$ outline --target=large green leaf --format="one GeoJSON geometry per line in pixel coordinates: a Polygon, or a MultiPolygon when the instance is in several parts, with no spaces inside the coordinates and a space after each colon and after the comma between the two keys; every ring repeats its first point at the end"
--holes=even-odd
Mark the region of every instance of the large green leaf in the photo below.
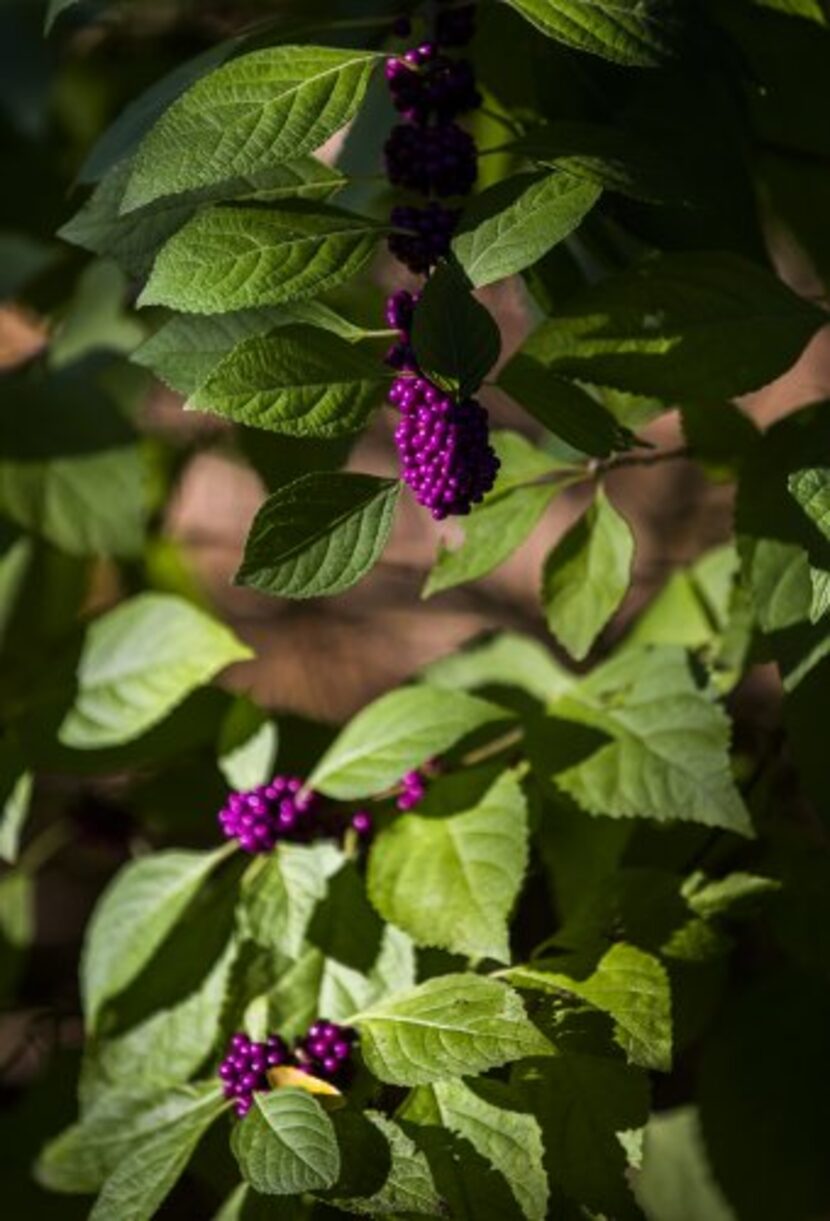
{"type": "Polygon", "coordinates": [[[173,389],[186,396],[194,396],[209,375],[239,343],[254,336],[263,336],[281,326],[305,324],[325,329],[353,341],[365,335],[321,302],[307,301],[275,307],[245,310],[225,315],[207,316],[177,315],[164,324],[154,335],[130,355],[132,361],[150,369],[173,389]]]}
{"type": "Polygon", "coordinates": [[[579,1215],[585,1208],[620,1221],[641,1221],[641,1214],[634,1201],[628,1179],[629,1169],[623,1142],[625,1135],[642,1127],[649,1115],[649,1093],[646,1073],[619,1060],[571,1049],[530,1066],[519,1066],[517,1073],[521,1094],[540,1124],[546,1153],[544,1165],[556,1199],[561,1193],[573,1204],[571,1209],[561,1205],[563,1215],[579,1215]]]}
{"type": "Polygon", "coordinates": [[[627,522],[599,487],[593,503],[586,513],[560,540],[548,555],[544,566],[542,582],[542,598],[549,628],[574,658],[581,660],[586,656],[595,640],[620,606],[630,583],[634,553],[634,538],[627,522]]]}
{"type": "Polygon", "coordinates": [[[672,1032],[671,998],[668,974],[657,958],[634,946],[618,943],[609,950],[586,978],[579,978],[559,969],[556,961],[547,962],[540,960],[527,967],[515,967],[506,976],[518,988],[565,993],[584,1000],[613,1019],[615,1038],[632,1064],[668,1072],[671,1066],[672,1032]]]}
{"type": "Polygon", "coordinates": [[[401,1113],[403,1119],[418,1126],[441,1127],[468,1142],[476,1151],[506,1182],[528,1221],[546,1221],[549,1191],[543,1164],[544,1153],[539,1125],[535,1117],[513,1108],[511,1093],[495,1082],[480,1083],[475,1089],[458,1079],[419,1087],[407,1100],[401,1113]]]}
{"type": "Polygon", "coordinates": [[[699,686],[687,654],[677,647],[634,647],[600,667],[551,705],[553,719],[540,742],[556,784],[589,813],[614,817],[644,817],[663,822],[690,821],[723,828],[745,835],[753,835],[748,813],[731,774],[728,750],[730,727],[726,715],[708,692],[699,686]]]}
{"type": "Polygon", "coordinates": [[[437,787],[421,813],[399,816],[377,839],[371,853],[367,882],[369,897],[385,920],[405,930],[419,945],[436,946],[467,956],[509,960],[508,920],[521,886],[528,860],[528,830],[525,798],[514,774],[505,771],[470,808],[464,801],[464,793],[454,795],[452,784],[447,785],[444,799],[437,787]]]}
{"type": "Polygon", "coordinates": [[[210,411],[239,423],[288,435],[330,438],[360,431],[382,399],[381,389],[388,380],[387,370],[376,358],[323,329],[307,326],[287,326],[269,335],[254,335],[241,341],[214,367],[187,404],[192,408],[210,411]]]}
{"type": "Polygon", "coordinates": [[[828,321],[825,312],[798,297],[772,274],[735,255],[695,253],[659,255],[605,280],[564,305],[558,315],[533,333],[523,351],[555,372],[625,391],[677,400],[731,397],[759,388],[789,368],[814,333],[828,321]]]}
{"type": "Polygon", "coordinates": [[[112,258],[133,275],[146,276],[160,247],[205,204],[233,200],[276,201],[282,199],[329,199],[346,181],[341,174],[311,156],[274,166],[267,166],[243,178],[226,181],[180,196],[164,197],[146,206],[123,214],[121,209],[124,193],[134,167],[131,160],[122,161],[110,171],[83,206],[59,231],[60,238],[92,252],[112,258]]]}
{"type": "Polygon", "coordinates": [[[232,663],[249,658],[252,654],[222,625],[182,599],[169,595],[146,593],[130,599],[90,624],[77,666],[77,690],[73,704],[59,729],[62,744],[80,750],[113,746],[133,740],[160,721],[190,694],[232,663]]]}
{"type": "Polygon", "coordinates": [[[644,1133],[642,1167],[635,1180],[635,1194],[650,1221],[736,1221],[736,1217],[715,1181],[707,1161],[700,1131],[697,1111],[692,1105],[669,1111],[662,1111],[650,1117],[644,1133]]]}
{"type": "Polygon", "coordinates": [[[352,277],[368,260],[384,227],[374,221],[332,208],[297,204],[262,208],[240,206],[208,207],[193,218],[167,242],[158,255],[139,305],[163,305],[195,314],[227,313],[252,307],[281,304],[322,294],[352,277]]]}
{"type": "Polygon", "coordinates": [[[326,897],[329,880],[343,864],[343,855],[333,842],[322,841],[307,845],[283,842],[268,857],[257,863],[245,881],[242,894],[242,908],[245,930],[257,942],[267,948],[275,948],[292,958],[298,957],[302,949],[310,921],[318,904],[326,897]]]}
{"type": "Polygon", "coordinates": [[[158,1010],[121,1035],[87,1043],[82,1071],[81,1091],[84,1107],[90,1099],[97,1101],[104,1091],[162,1090],[187,1082],[205,1062],[219,1035],[229,980],[237,951],[237,944],[232,938],[196,990],[177,1005],[158,1010]]]}
{"type": "Polygon", "coordinates": [[[556,662],[552,654],[536,640],[516,633],[504,632],[471,644],[432,663],[423,670],[423,679],[433,686],[452,689],[473,690],[490,687],[515,687],[529,694],[543,704],[570,690],[575,678],[556,662]]]}
{"type": "Polygon", "coordinates": [[[622,64],[647,67],[656,65],[669,56],[674,45],[677,5],[671,0],[507,0],[511,5],[545,34],[570,46],[622,64]]]}
{"type": "Polygon", "coordinates": [[[335,798],[346,800],[375,794],[398,782],[407,771],[448,750],[463,738],[487,725],[509,718],[511,714],[496,705],[460,692],[441,691],[425,686],[412,686],[388,693],[362,710],[344,729],[317,765],[308,781],[309,786],[335,798]]]}
{"type": "Polygon", "coordinates": [[[184,1116],[167,1130],[156,1131],[119,1161],[103,1188],[90,1214],[90,1221],[149,1221],[158,1216],[158,1209],[186,1167],[204,1134],[227,1105],[218,1088],[213,1085],[212,1092],[206,1095],[203,1107],[184,1116]]]}
{"type": "Polygon", "coordinates": [[[74,1124],[48,1143],[40,1155],[36,1168],[36,1179],[54,1192],[90,1194],[99,1190],[107,1178],[137,1150],[157,1136],[163,1141],[174,1140],[177,1130],[189,1130],[192,1125],[199,1126],[205,1118],[209,1123],[217,1112],[218,1088],[215,1081],[161,1092],[144,1089],[113,1090],[102,1095],[80,1122],[74,1124]]]}
{"type": "Polygon", "coordinates": [[[504,278],[532,265],[576,228],[598,200],[602,189],[594,183],[563,173],[522,173],[498,183],[477,196],[465,211],[451,248],[473,284],[479,287],[504,278]]]}
{"type": "Polygon", "coordinates": [[[332,595],[352,587],[377,563],[387,543],[401,486],[399,481],[355,473],[333,472],[308,474],[272,494],[257,513],[247,541],[243,560],[235,582],[278,597],[303,598],[332,595]]]}
{"type": "Polygon", "coordinates": [[[258,1193],[289,1196],[329,1188],[336,1182],[340,1171],[340,1154],[332,1123],[315,1099],[304,1091],[283,1088],[269,1093],[255,1094],[255,1104],[248,1116],[234,1128],[232,1147],[244,1177],[258,1193]]]}
{"type": "Polygon", "coordinates": [[[81,987],[88,1030],[95,1031],[105,1002],[120,992],[141,972],[178,920],[209,874],[228,853],[225,847],[213,852],[165,851],[131,863],[118,874],[100,899],[86,933],[81,970],[81,987]]]}
{"type": "Polygon", "coordinates": [[[499,329],[489,312],[473,296],[465,276],[454,263],[445,262],[439,265],[427,282],[416,307],[412,329],[412,343],[420,369],[432,380],[457,392],[460,398],[474,394],[499,357],[501,346],[499,329]]]}
{"type": "Polygon", "coordinates": [[[438,1196],[427,1159],[399,1125],[378,1112],[365,1111],[359,1117],[347,1112],[349,1123],[336,1121],[343,1116],[335,1116],[346,1174],[354,1177],[354,1183],[338,1183],[335,1205],[344,1211],[360,1215],[381,1217],[423,1215],[443,1217],[447,1215],[447,1204],[438,1196]],[[367,1187],[375,1188],[368,1195],[367,1187]]]}
{"type": "Polygon", "coordinates": [[[533,445],[518,433],[501,430],[491,434],[491,441],[500,462],[497,484],[481,505],[474,508],[464,527],[464,541],[458,548],[448,549],[441,542],[435,564],[423,590],[424,597],[484,575],[503,562],[532,530],[558,489],[555,485],[524,486],[555,472],[559,464],[551,456],[533,445]]]}
{"type": "Polygon", "coordinates": [[[519,353],[510,360],[499,375],[498,384],[533,416],[556,436],[579,451],[597,457],[606,457],[616,449],[627,448],[631,436],[607,409],[583,389],[550,372],[539,362],[524,353],[519,353]]]}
{"type": "Polygon", "coordinates": [[[547,1055],[552,1051],[546,1039],[529,1021],[517,993],[499,981],[471,974],[439,976],[351,1017],[351,1023],[360,1031],[362,1055],[371,1071],[382,1081],[402,1085],[430,1084],[448,1077],[472,1076],[522,1057],[547,1055]]]}
{"type": "MultiPolygon", "coordinates": [[[[297,962],[282,974],[277,985],[268,995],[268,1010],[273,1028],[289,1041],[304,1035],[312,1023],[323,1014],[330,1021],[345,1022],[356,1010],[368,1007],[394,993],[413,987],[415,983],[415,956],[413,944],[403,932],[390,925],[383,930],[375,960],[362,969],[341,960],[346,954],[334,944],[326,948],[340,952],[340,959],[313,945],[309,945],[297,962]]],[[[364,930],[363,915],[345,907],[337,912],[357,930],[364,930]]],[[[318,932],[312,927],[312,936],[318,932]]]]}
{"type": "Polygon", "coordinates": [[[82,361],[63,370],[46,374],[40,367],[4,377],[0,423],[0,514],[73,556],[104,555],[130,557],[140,553],[144,530],[143,464],[135,433],[82,361]]]}
{"type": "Polygon", "coordinates": [[[202,79],[175,101],[140,144],[123,204],[125,212],[144,205],[164,195],[176,194],[254,172],[264,166],[295,159],[316,150],[354,115],[362,100],[378,56],[366,52],[323,47],[281,46],[257,51],[231,61],[202,79]]]}

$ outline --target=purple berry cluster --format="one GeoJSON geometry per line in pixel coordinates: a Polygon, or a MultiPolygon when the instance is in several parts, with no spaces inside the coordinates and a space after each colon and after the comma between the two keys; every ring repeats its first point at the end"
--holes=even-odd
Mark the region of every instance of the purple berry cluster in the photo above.
{"type": "Polygon", "coordinates": [[[290,1061],[290,1052],[284,1041],[278,1035],[271,1035],[263,1042],[252,1041],[248,1036],[241,1032],[232,1036],[226,1054],[219,1067],[218,1074],[223,1084],[225,1097],[234,1100],[237,1116],[242,1117],[251,1109],[254,1092],[267,1091],[270,1087],[267,1076],[268,1069],[286,1064],[290,1061]]]}
{"type": "Polygon", "coordinates": [[[317,794],[303,791],[303,782],[299,777],[277,775],[270,783],[246,792],[233,792],[218,817],[226,839],[237,839],[241,848],[249,854],[269,853],[282,840],[304,841],[310,838],[316,829],[316,816],[320,810],[317,794]]]}
{"type": "Polygon", "coordinates": [[[465,399],[458,402],[423,377],[404,376],[395,379],[389,392],[389,401],[400,410],[401,418],[395,430],[395,440],[401,463],[403,479],[413,492],[418,503],[429,509],[434,519],[440,521],[451,515],[466,515],[493,487],[500,463],[490,443],[487,412],[476,399],[465,399]]]}
{"type": "Polygon", "coordinates": [[[225,1098],[233,1100],[237,1115],[242,1119],[252,1107],[254,1093],[268,1091],[271,1087],[268,1077],[268,1070],[285,1065],[291,1065],[307,1073],[339,1085],[347,1084],[356,1036],[352,1029],[330,1022],[317,1020],[309,1029],[305,1036],[297,1040],[292,1051],[278,1035],[269,1035],[264,1042],[255,1042],[242,1032],[233,1035],[218,1070],[225,1098]]]}
{"type": "MultiPolygon", "coordinates": [[[[443,8],[436,16],[434,38],[387,60],[385,74],[393,103],[404,121],[395,126],[384,148],[388,178],[393,184],[425,196],[449,197],[469,194],[475,183],[478,171],[476,143],[454,120],[482,104],[471,62],[450,57],[444,51],[462,46],[471,40],[475,31],[475,4],[443,8]]],[[[390,218],[396,231],[389,237],[390,252],[416,274],[424,274],[447,252],[460,213],[457,209],[447,208],[432,199],[425,207],[395,207],[390,218]]],[[[407,38],[411,26],[405,17],[394,24],[394,33],[407,38]]]]}
{"type": "Polygon", "coordinates": [[[295,1045],[294,1054],[298,1066],[313,1075],[332,1082],[343,1081],[348,1071],[355,1039],[355,1032],[348,1028],[329,1021],[317,1021],[310,1028],[306,1036],[295,1045]]]}
{"type": "Polygon", "coordinates": [[[398,809],[402,811],[408,811],[416,807],[424,799],[427,789],[427,776],[421,769],[415,769],[405,774],[401,781],[402,791],[396,802],[398,809]]]}

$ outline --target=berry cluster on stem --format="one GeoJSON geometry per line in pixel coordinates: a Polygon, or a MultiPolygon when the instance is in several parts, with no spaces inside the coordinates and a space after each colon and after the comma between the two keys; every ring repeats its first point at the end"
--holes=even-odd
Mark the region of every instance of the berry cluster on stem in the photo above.
{"type": "MultiPolygon", "coordinates": [[[[386,61],[386,76],[393,102],[404,121],[395,126],[385,146],[387,174],[393,184],[430,198],[424,208],[402,205],[392,211],[391,252],[415,274],[427,274],[448,249],[460,213],[431,197],[460,197],[472,191],[477,177],[477,153],[474,139],[454,120],[482,103],[471,63],[445,55],[445,50],[466,44],[474,34],[475,4],[442,8],[436,16],[435,38],[386,61]]],[[[398,373],[387,399],[401,413],[395,436],[403,480],[436,520],[465,514],[493,488],[499,463],[489,441],[488,415],[482,405],[471,397],[458,402],[421,374],[413,348],[410,332],[418,296],[401,290],[387,300],[387,323],[399,333],[385,360],[398,373]]],[[[410,29],[405,19],[395,29],[405,37],[410,29]]]]}
{"type": "Polygon", "coordinates": [[[271,1033],[263,1042],[252,1041],[243,1031],[232,1035],[218,1070],[225,1098],[233,1101],[237,1117],[244,1118],[253,1104],[254,1093],[271,1090],[268,1074],[272,1068],[289,1065],[335,1084],[347,1084],[356,1035],[351,1029],[332,1022],[317,1020],[304,1036],[297,1040],[292,1051],[280,1036],[271,1033]]]}

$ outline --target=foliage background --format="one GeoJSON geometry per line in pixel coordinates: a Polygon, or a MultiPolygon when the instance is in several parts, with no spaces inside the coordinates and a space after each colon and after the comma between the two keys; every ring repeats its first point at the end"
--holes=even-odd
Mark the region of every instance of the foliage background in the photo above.
{"type": "MultiPolygon", "coordinates": [[[[584,507],[584,493],[565,493],[538,532],[497,574],[420,606],[415,602],[434,555],[437,533],[411,505],[404,505],[384,561],[367,580],[335,602],[281,603],[229,586],[248,523],[262,495],[261,479],[227,447],[221,426],[180,416],[178,402],[117,358],[134,345],[142,327],[130,309],[130,287],[118,274],[55,242],[54,234],[69,214],[73,178],[91,142],[142,87],[269,5],[143,3],[120,17],[44,43],[39,5],[8,0],[0,8],[4,180],[15,184],[0,204],[6,306],[1,315],[0,344],[8,370],[50,342],[68,359],[105,348],[117,396],[137,418],[154,470],[153,520],[165,525],[147,553],[118,564],[73,561],[40,546],[21,605],[41,608],[52,622],[15,624],[11,653],[18,663],[28,648],[38,654],[38,672],[60,669],[63,659],[48,651],[55,616],[60,627],[145,586],[177,593],[218,611],[257,654],[228,672],[225,685],[279,711],[283,748],[298,768],[314,759],[339,723],[376,695],[484,628],[507,626],[548,640],[538,609],[538,571],[544,554],[584,507]]],[[[167,774],[160,794],[151,774],[119,760],[104,778],[79,776],[48,759],[26,835],[35,882],[32,940],[14,931],[23,907],[12,897],[5,927],[12,930],[0,1050],[4,1071],[4,1190],[21,1216],[28,1207],[45,1217],[86,1216],[86,1202],[44,1194],[31,1181],[28,1169],[44,1137],[71,1122],[81,1037],[76,979],[79,939],[92,904],[113,871],[141,842],[210,845],[223,786],[213,761],[215,709],[204,707],[205,740],[199,741],[199,717],[187,716],[184,739],[168,738],[174,755],[187,743],[186,759],[167,774]]],[[[690,462],[622,471],[609,478],[608,489],[635,529],[639,543],[632,590],[601,646],[606,653],[676,565],[687,563],[731,535],[734,491],[690,462]]],[[[779,740],[781,685],[770,663],[758,665],[734,702],[740,757],[747,768],[779,740]]],[[[743,404],[764,425],[796,406],[824,396],[830,378],[827,331],[815,338],[793,371],[743,404]]],[[[825,299],[823,243],[770,226],[770,247],[784,279],[809,299],[825,299]]],[[[525,300],[509,284],[485,294],[502,327],[506,351],[518,345],[530,325],[525,300]]],[[[387,431],[380,425],[359,443],[353,466],[379,474],[394,473],[387,431]]],[[[539,431],[496,390],[487,394],[496,423],[539,437],[539,431]]],[[[673,414],[650,425],[643,434],[662,449],[683,443],[678,420],[673,414]]],[[[175,1216],[204,1216],[198,1177],[177,1200],[175,1216]]],[[[774,782],[785,795],[794,782],[785,760],[774,782]]]]}

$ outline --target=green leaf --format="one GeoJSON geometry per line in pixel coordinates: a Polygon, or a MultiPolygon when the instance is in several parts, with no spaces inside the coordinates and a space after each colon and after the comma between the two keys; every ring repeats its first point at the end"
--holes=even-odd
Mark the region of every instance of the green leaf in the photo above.
{"type": "Polygon", "coordinates": [[[621,1221],[637,1221],[641,1216],[634,1203],[628,1180],[629,1169],[621,1137],[643,1126],[648,1116],[649,1094],[646,1073],[619,1060],[572,1050],[516,1070],[523,1097],[539,1121],[546,1152],[545,1167],[552,1188],[578,1204],[575,1215],[586,1208],[621,1221]]]}
{"type": "Polygon", "coordinates": [[[465,519],[463,544],[451,550],[440,542],[437,558],[424,587],[422,597],[427,598],[461,584],[477,580],[504,563],[531,533],[560,489],[554,485],[549,484],[533,487],[519,487],[489,496],[465,519]]]}
{"type": "Polygon", "coordinates": [[[698,204],[705,198],[705,167],[686,150],[689,162],[672,157],[673,147],[670,139],[653,130],[646,135],[623,127],[572,121],[558,121],[533,129],[511,147],[537,163],[598,184],[606,189],[646,202],[681,207],[698,204]]]}
{"type": "Polygon", "coordinates": [[[627,448],[630,438],[628,431],[620,425],[611,413],[584,390],[549,372],[543,364],[520,352],[510,360],[499,375],[498,384],[552,433],[582,453],[598,457],[607,457],[616,449],[627,448]]]}
{"type": "Polygon", "coordinates": [[[669,1111],[663,1111],[651,1116],[644,1132],[642,1167],[635,1180],[635,1194],[650,1221],[736,1221],[736,1217],[715,1181],[705,1153],[696,1110],[692,1105],[669,1111]]]}
{"type": "Polygon", "coordinates": [[[255,1104],[248,1116],[234,1128],[231,1145],[242,1174],[257,1192],[270,1195],[296,1195],[306,1192],[324,1190],[334,1185],[340,1173],[340,1154],[331,1121],[314,1098],[304,1091],[284,1088],[273,1092],[254,1094],[255,1104]]]}
{"type": "Polygon", "coordinates": [[[635,543],[630,527],[599,487],[593,503],[586,513],[560,540],[547,556],[542,577],[542,600],[550,630],[575,659],[584,659],[599,634],[617,611],[628,589],[631,577],[635,543]]]}
{"type": "Polygon", "coordinates": [[[666,646],[630,649],[598,668],[550,706],[556,722],[544,733],[555,784],[591,814],[620,818],[650,818],[662,822],[691,821],[752,836],[750,818],[732,777],[728,752],[730,728],[728,718],[709,693],[699,687],[688,657],[681,649],[666,646]]]}
{"type": "Polygon", "coordinates": [[[239,791],[246,791],[268,782],[272,777],[278,750],[279,736],[276,724],[250,700],[244,696],[238,696],[222,723],[218,745],[217,764],[229,786],[239,791]]]}
{"type": "Polygon", "coordinates": [[[511,5],[544,34],[579,50],[591,53],[621,64],[648,67],[655,66],[671,55],[676,34],[677,6],[670,0],[507,0],[511,5]]]}
{"type": "Polygon", "coordinates": [[[210,1122],[222,1107],[216,1082],[210,1082],[161,1092],[134,1089],[106,1092],[80,1121],[49,1142],[41,1153],[36,1168],[37,1180],[51,1191],[84,1194],[98,1191],[108,1177],[129,1158],[132,1150],[139,1151],[150,1140],[158,1136],[163,1142],[174,1141],[177,1131],[198,1127],[206,1119],[210,1122]]]}
{"type": "Polygon", "coordinates": [[[189,400],[188,407],[208,411],[243,424],[293,436],[335,437],[360,431],[382,400],[382,388],[388,381],[388,371],[377,359],[329,332],[311,326],[287,326],[270,335],[255,335],[241,341],[216,365],[189,400]]]}
{"type": "Polygon", "coordinates": [[[343,864],[343,854],[332,842],[323,841],[307,845],[282,842],[272,854],[257,864],[245,881],[242,894],[245,931],[258,943],[268,948],[276,948],[291,958],[297,958],[301,952],[311,919],[318,904],[325,898],[330,880],[343,864]]]}
{"type": "Polygon", "coordinates": [[[0,858],[8,864],[14,864],[17,860],[23,826],[29,811],[33,786],[33,775],[26,769],[24,760],[16,743],[8,736],[0,739],[0,858]]]}
{"type": "Polygon", "coordinates": [[[253,336],[264,335],[281,326],[306,323],[332,331],[344,338],[354,340],[363,337],[364,333],[347,322],[321,302],[307,301],[277,307],[245,310],[230,314],[204,317],[189,315],[178,315],[169,320],[154,335],[130,355],[132,361],[150,369],[171,388],[188,397],[194,395],[206,381],[209,375],[238,344],[253,336]]]}
{"type": "Polygon", "coordinates": [[[544,1036],[529,1022],[518,995],[500,981],[470,974],[439,976],[351,1017],[351,1022],[361,1033],[361,1052],[371,1072],[382,1081],[400,1085],[429,1084],[449,1077],[472,1076],[522,1057],[550,1055],[551,1048],[544,1036]]]}
{"type": "Polygon", "coordinates": [[[123,203],[124,212],[145,205],[164,195],[176,194],[254,172],[263,167],[295,159],[314,151],[349,121],[360,105],[378,57],[373,53],[324,47],[280,46],[257,51],[230,61],[196,83],[166,111],[140,145],[123,203]]]}
{"type": "Polygon", "coordinates": [[[495,184],[477,196],[465,211],[452,244],[453,252],[475,287],[481,287],[521,271],[535,263],[577,227],[599,199],[601,188],[595,184],[565,173],[521,173],[495,184]]]}
{"type": "MultiPolygon", "coordinates": [[[[383,1180],[369,1196],[363,1191],[340,1195],[333,1202],[339,1209],[360,1215],[405,1215],[447,1216],[446,1203],[438,1196],[427,1159],[398,1125],[378,1112],[364,1111],[360,1119],[371,1126],[371,1135],[381,1136],[389,1166],[378,1167],[380,1148],[374,1149],[367,1140],[353,1144],[342,1139],[350,1133],[342,1124],[338,1129],[344,1160],[347,1164],[356,1161],[363,1172],[385,1171],[383,1180]]],[[[338,1193],[343,1192],[343,1184],[338,1184],[338,1193]]]]}
{"type": "Polygon", "coordinates": [[[206,1131],[227,1106],[219,1090],[213,1085],[201,1110],[186,1115],[167,1130],[157,1131],[133,1149],[120,1161],[106,1182],[90,1214],[90,1221],[149,1221],[158,1216],[158,1210],[186,1167],[206,1131]]]}
{"type": "Polygon", "coordinates": [[[586,1001],[613,1019],[615,1038],[631,1063],[646,1068],[667,1071],[671,1069],[672,1037],[671,997],[668,974],[657,958],[631,945],[617,943],[605,954],[591,974],[583,979],[574,978],[568,973],[557,972],[555,959],[549,963],[540,960],[529,967],[515,967],[505,975],[517,988],[565,993],[586,1001]]]}
{"type": "Polygon", "coordinates": [[[232,663],[250,658],[250,652],[222,625],[182,599],[169,595],[146,593],[130,599],[94,621],[88,629],[77,667],[77,694],[58,732],[62,744],[77,750],[98,749],[132,741],[168,715],[186,697],[232,663]]]}
{"type": "Polygon", "coordinates": [[[61,15],[79,2],[79,0],[49,0],[47,11],[44,24],[44,31],[46,34],[50,33],[55,23],[61,15]]]}
{"type": "Polygon", "coordinates": [[[406,931],[420,946],[436,946],[471,957],[487,957],[509,962],[508,922],[528,864],[528,835],[526,801],[515,775],[505,771],[471,808],[465,808],[463,793],[454,799],[451,785],[443,804],[436,785],[433,801],[428,800],[423,813],[399,816],[381,833],[372,848],[367,879],[368,896],[384,919],[406,931]]]}
{"type": "Polygon", "coordinates": [[[557,373],[625,391],[673,400],[729,398],[761,387],[789,368],[815,332],[828,321],[824,312],[800,298],[768,272],[735,255],[692,253],[655,256],[592,287],[580,296],[565,303],[556,318],[541,325],[525,345],[524,352],[557,373]]]}
{"type": "Polygon", "coordinates": [[[81,987],[88,1030],[94,1031],[98,1024],[104,1004],[123,990],[146,966],[159,946],[177,922],[207,877],[228,853],[224,847],[210,853],[177,851],[160,852],[127,865],[108,886],[98,903],[86,933],[81,968],[81,987]]]}
{"type": "Polygon", "coordinates": [[[550,652],[537,641],[517,633],[503,632],[482,641],[474,641],[465,648],[433,662],[422,671],[423,680],[433,686],[452,689],[472,690],[489,687],[516,687],[528,693],[543,704],[570,690],[574,682],[573,676],[558,664],[550,652]]]}
{"type": "Polygon", "coordinates": [[[398,481],[354,473],[333,472],[308,474],[272,494],[259,511],[252,526],[235,583],[276,596],[294,598],[329,596],[352,587],[377,563],[388,541],[401,485],[398,481]]]}
{"type": "Polygon", "coordinates": [[[219,1035],[231,971],[237,951],[237,944],[232,939],[208,972],[201,985],[178,1005],[157,1011],[122,1034],[86,1045],[81,1087],[84,1106],[89,1099],[98,1099],[105,1091],[162,1090],[187,1082],[205,1062],[219,1035]]]}
{"type": "Polygon", "coordinates": [[[695,872],[685,882],[682,889],[683,898],[695,913],[706,919],[723,916],[731,917],[753,911],[758,904],[758,900],[781,890],[782,883],[776,879],[737,870],[720,879],[708,879],[704,873],[695,872]]]}
{"type": "Polygon", "coordinates": [[[186,194],[162,198],[146,206],[123,214],[121,210],[124,194],[133,170],[132,159],[119,162],[95,189],[85,204],[58,232],[64,240],[94,253],[112,258],[133,275],[142,277],[147,274],[158,251],[170,237],[194,216],[201,205],[230,200],[253,200],[272,202],[282,199],[329,199],[346,181],[342,175],[311,156],[277,165],[265,166],[245,177],[221,182],[186,194]]]}
{"type": "Polygon", "coordinates": [[[463,738],[487,725],[510,718],[510,713],[489,702],[458,692],[441,691],[425,686],[412,686],[388,693],[365,708],[348,724],[319,762],[307,782],[309,787],[341,800],[364,797],[381,792],[398,781],[407,771],[448,750],[463,738]]]}
{"type": "Polygon", "coordinates": [[[227,313],[252,307],[278,305],[322,294],[351,278],[370,258],[384,227],[374,221],[332,208],[298,204],[260,208],[231,205],[204,209],[164,244],[138,305],[165,305],[184,312],[203,314],[227,313]]]}
{"type": "Polygon", "coordinates": [[[47,375],[40,366],[4,377],[0,431],[0,514],[71,555],[131,557],[141,552],[144,530],[143,465],[135,433],[94,379],[84,361],[47,375]]]}
{"type": "Polygon", "coordinates": [[[811,522],[813,522],[825,538],[830,539],[830,468],[816,468],[801,469],[788,477],[788,486],[790,493],[811,522]]]}
{"type": "Polygon", "coordinates": [[[534,1117],[511,1107],[511,1094],[496,1082],[480,1083],[475,1089],[458,1079],[420,1087],[407,1100],[400,1116],[409,1122],[421,1126],[440,1126],[469,1143],[476,1151],[506,1182],[528,1221],[544,1221],[548,1214],[549,1190],[543,1166],[544,1152],[539,1124],[534,1117]],[[500,1106],[503,1096],[506,1106],[500,1106]]]}
{"type": "MultiPolygon", "coordinates": [[[[356,1011],[370,1006],[392,994],[415,986],[415,957],[413,944],[403,932],[390,925],[383,929],[376,957],[366,970],[360,969],[329,954],[312,944],[293,965],[282,974],[277,985],[268,995],[268,1008],[272,1029],[276,1029],[288,1041],[305,1034],[311,1024],[323,1014],[330,1021],[344,1022],[356,1011]]],[[[363,918],[352,909],[343,913],[343,918],[363,930],[363,918]]],[[[345,956],[337,946],[328,946],[334,950],[345,956]]]]}
{"type": "Polygon", "coordinates": [[[501,348],[499,329],[489,312],[472,295],[468,281],[462,271],[453,263],[443,261],[427,281],[416,307],[412,329],[412,343],[419,366],[432,381],[456,392],[461,399],[472,395],[498,360],[501,348]]]}
{"type": "Polygon", "coordinates": [[[491,434],[491,441],[501,464],[495,488],[464,522],[464,542],[450,551],[441,543],[436,561],[421,595],[427,597],[464,582],[478,579],[505,561],[534,528],[550,502],[561,488],[551,485],[531,487],[522,486],[556,471],[557,463],[550,456],[532,445],[518,433],[499,431],[491,434]]]}

